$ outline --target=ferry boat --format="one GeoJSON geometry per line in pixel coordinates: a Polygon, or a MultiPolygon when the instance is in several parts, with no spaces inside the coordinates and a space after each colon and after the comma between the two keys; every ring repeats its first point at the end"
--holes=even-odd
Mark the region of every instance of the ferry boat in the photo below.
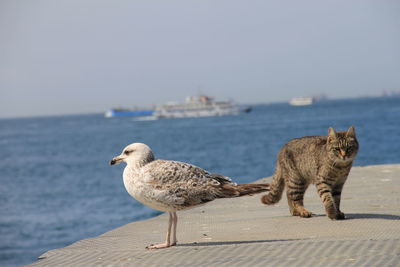
{"type": "Polygon", "coordinates": [[[295,97],[297,98],[292,98],[289,102],[290,105],[295,106],[303,106],[312,105],[314,103],[314,99],[311,97],[295,97]]]}
{"type": "Polygon", "coordinates": [[[243,111],[248,112],[252,109],[249,108],[242,110],[237,106],[230,101],[214,101],[213,98],[203,95],[198,96],[191,96],[187,97],[185,103],[176,103],[174,102],[163,105],[157,106],[153,115],[157,118],[177,118],[200,117],[222,116],[229,115],[236,115],[243,111]]]}
{"type": "Polygon", "coordinates": [[[137,108],[133,109],[121,108],[113,108],[105,112],[104,116],[107,118],[116,117],[145,117],[152,116],[154,112],[154,109],[141,109],[137,108]]]}

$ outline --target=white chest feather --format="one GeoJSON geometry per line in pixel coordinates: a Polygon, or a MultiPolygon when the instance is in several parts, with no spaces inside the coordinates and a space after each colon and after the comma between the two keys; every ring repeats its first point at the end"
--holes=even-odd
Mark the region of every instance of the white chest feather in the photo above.
{"type": "Polygon", "coordinates": [[[158,192],[151,187],[148,182],[151,181],[151,177],[147,177],[141,170],[133,170],[127,166],[124,170],[123,175],[123,179],[124,185],[128,193],[138,201],[145,205],[157,210],[164,211],[174,211],[175,208],[163,202],[162,198],[159,197],[160,193],[162,194],[162,192],[158,192]]]}

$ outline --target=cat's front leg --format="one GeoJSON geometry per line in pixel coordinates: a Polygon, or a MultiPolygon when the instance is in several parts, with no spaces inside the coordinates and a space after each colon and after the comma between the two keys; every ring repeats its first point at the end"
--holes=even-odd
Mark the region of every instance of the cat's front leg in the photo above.
{"type": "Polygon", "coordinates": [[[337,219],[345,219],[345,216],[343,212],[341,212],[340,207],[340,203],[342,190],[343,188],[344,182],[339,184],[338,184],[333,187],[332,193],[337,211],[337,219]]]}
{"type": "Polygon", "coordinates": [[[328,217],[333,220],[339,220],[344,219],[344,214],[340,212],[335,203],[334,198],[332,194],[332,185],[326,181],[325,180],[317,183],[316,182],[316,187],[319,195],[323,203],[328,217]]]}

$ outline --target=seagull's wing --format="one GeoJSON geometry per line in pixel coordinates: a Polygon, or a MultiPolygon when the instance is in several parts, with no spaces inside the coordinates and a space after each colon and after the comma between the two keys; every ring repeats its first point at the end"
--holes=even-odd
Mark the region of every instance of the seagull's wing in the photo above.
{"type": "Polygon", "coordinates": [[[157,190],[159,193],[157,194],[159,201],[161,201],[171,205],[177,205],[183,208],[199,205],[221,197],[230,197],[225,194],[236,194],[232,189],[236,184],[232,182],[230,178],[219,174],[212,174],[196,166],[182,162],[161,160],[157,160],[150,163],[145,166],[148,180],[148,184],[153,190],[157,190]]]}

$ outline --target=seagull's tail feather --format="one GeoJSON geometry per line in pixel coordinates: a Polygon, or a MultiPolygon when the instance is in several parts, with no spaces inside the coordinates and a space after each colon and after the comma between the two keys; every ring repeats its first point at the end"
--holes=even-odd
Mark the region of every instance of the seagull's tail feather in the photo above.
{"type": "Polygon", "coordinates": [[[238,196],[250,195],[268,191],[270,190],[270,184],[268,183],[264,183],[266,184],[240,184],[236,186],[237,189],[240,195],[238,196]]]}
{"type": "Polygon", "coordinates": [[[238,184],[240,185],[232,184],[224,184],[221,188],[222,197],[227,198],[238,197],[247,195],[251,195],[260,193],[265,192],[270,190],[270,186],[269,182],[264,184],[238,184]]]}

